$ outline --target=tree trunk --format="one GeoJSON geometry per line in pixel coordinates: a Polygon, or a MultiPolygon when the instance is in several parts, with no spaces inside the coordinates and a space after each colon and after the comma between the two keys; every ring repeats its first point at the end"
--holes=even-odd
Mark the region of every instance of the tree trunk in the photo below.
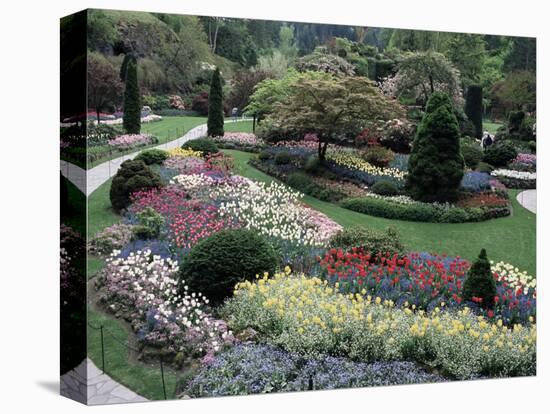
{"type": "Polygon", "coordinates": [[[431,75],[429,75],[430,87],[432,95],[434,92],[434,85],[433,76],[431,75]]]}
{"type": "Polygon", "coordinates": [[[326,159],[326,153],[328,146],[328,142],[324,142],[319,141],[318,148],[318,154],[319,162],[320,164],[324,164],[326,159]]]}
{"type": "Polygon", "coordinates": [[[99,126],[100,122],[100,111],[97,107],[96,109],[97,123],[99,126]]]}

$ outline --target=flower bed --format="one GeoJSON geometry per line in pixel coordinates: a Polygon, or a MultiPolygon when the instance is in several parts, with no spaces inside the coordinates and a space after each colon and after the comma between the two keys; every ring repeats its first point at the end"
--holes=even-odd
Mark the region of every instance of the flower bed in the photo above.
{"type": "Polygon", "coordinates": [[[174,261],[153,256],[150,251],[138,251],[126,258],[117,258],[116,250],[108,260],[106,268],[99,274],[95,285],[99,292],[100,301],[111,313],[130,322],[141,344],[148,347],[150,353],[162,352],[163,355],[174,358],[179,354],[198,356],[208,356],[218,351],[225,345],[233,342],[233,336],[223,321],[216,320],[204,310],[209,301],[199,293],[189,292],[182,296],[177,295],[177,278],[178,264],[174,261]]]}
{"type": "Polygon", "coordinates": [[[127,134],[125,135],[121,135],[114,138],[108,142],[109,146],[114,149],[122,151],[127,149],[136,148],[158,143],[158,139],[152,135],[148,134],[127,134]]]}
{"type": "MultiPolygon", "coordinates": [[[[359,249],[348,251],[330,249],[320,260],[320,276],[342,293],[346,293],[377,296],[385,300],[390,300],[397,305],[431,311],[435,308],[445,309],[463,307],[462,289],[466,275],[471,265],[468,261],[458,257],[436,256],[425,253],[411,253],[402,257],[392,253],[372,255],[359,249]]],[[[512,275],[511,270],[503,264],[493,268],[494,275],[497,286],[497,296],[491,310],[485,311],[472,302],[467,305],[476,308],[476,312],[491,318],[500,318],[508,325],[518,322],[525,323],[536,316],[536,289],[529,283],[523,283],[519,270],[512,275]]],[[[523,281],[529,276],[523,274],[523,281]]]]}
{"type": "Polygon", "coordinates": [[[537,156],[534,154],[523,153],[519,153],[515,159],[509,164],[510,169],[515,170],[530,172],[536,172],[536,166],[537,156]]]}
{"type": "Polygon", "coordinates": [[[536,371],[536,325],[521,326],[517,325],[512,329],[503,326],[502,322],[492,323],[480,316],[475,316],[468,308],[454,312],[434,312],[430,314],[397,308],[389,301],[384,302],[379,297],[374,300],[365,299],[359,295],[344,295],[336,292],[320,279],[303,275],[290,275],[286,271],[271,278],[264,277],[256,283],[245,282],[238,285],[233,299],[225,305],[224,313],[230,317],[230,325],[237,333],[250,327],[257,331],[261,339],[307,357],[320,357],[326,355],[345,355],[355,360],[362,361],[398,360],[409,359],[429,365],[454,378],[465,379],[481,376],[510,376],[533,375],[536,371]]]}
{"type": "Polygon", "coordinates": [[[340,388],[425,383],[446,381],[443,377],[425,372],[413,363],[401,361],[389,362],[378,362],[369,364],[351,361],[344,358],[326,357],[319,359],[306,359],[271,345],[238,345],[218,355],[188,384],[185,394],[193,397],[238,395],[279,392],[300,391],[315,389],[336,389],[340,388]]]}
{"type": "Polygon", "coordinates": [[[265,145],[262,141],[258,139],[256,135],[252,133],[236,132],[225,132],[223,136],[213,137],[214,142],[215,141],[219,148],[231,149],[235,149],[243,151],[252,152],[259,152],[265,145]]]}
{"type": "Polygon", "coordinates": [[[520,189],[532,189],[536,188],[536,173],[534,172],[520,171],[504,169],[499,169],[493,171],[491,175],[498,178],[506,187],[520,189]]]}

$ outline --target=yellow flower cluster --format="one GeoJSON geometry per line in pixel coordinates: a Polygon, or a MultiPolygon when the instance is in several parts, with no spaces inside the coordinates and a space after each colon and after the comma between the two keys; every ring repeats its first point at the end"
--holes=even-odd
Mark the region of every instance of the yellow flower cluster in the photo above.
{"type": "Polygon", "coordinates": [[[532,367],[536,346],[536,328],[534,324],[527,326],[516,325],[512,328],[504,327],[501,320],[493,324],[483,317],[474,315],[469,309],[442,312],[439,307],[429,314],[411,307],[398,308],[392,301],[355,294],[341,294],[319,278],[291,274],[289,269],[270,277],[266,273],[255,282],[246,281],[236,285],[233,299],[229,305],[232,309],[237,329],[252,326],[271,337],[275,342],[291,351],[313,354],[318,353],[346,353],[349,357],[369,360],[375,358],[402,358],[410,347],[436,349],[438,362],[459,377],[467,377],[477,370],[481,370],[480,365],[469,361],[482,361],[481,366],[496,365],[506,372],[515,372],[520,365],[532,367]],[[280,332],[278,338],[268,331],[280,326],[280,332]],[[459,354],[466,361],[458,363],[450,360],[459,354]]]}
{"type": "Polygon", "coordinates": [[[399,179],[403,179],[407,173],[395,168],[383,168],[374,166],[363,159],[357,154],[348,150],[338,149],[336,150],[329,150],[327,153],[326,158],[338,164],[348,168],[358,170],[372,175],[393,177],[399,179]]]}
{"type": "Polygon", "coordinates": [[[189,157],[196,157],[200,158],[203,155],[201,151],[196,151],[191,149],[173,148],[168,151],[168,154],[172,157],[180,157],[184,158],[189,157]]]}
{"type": "Polygon", "coordinates": [[[516,267],[508,263],[502,261],[497,263],[491,262],[491,270],[496,273],[505,280],[512,288],[516,289],[519,287],[523,287],[526,295],[529,288],[536,289],[536,278],[525,271],[521,271],[516,267]]]}

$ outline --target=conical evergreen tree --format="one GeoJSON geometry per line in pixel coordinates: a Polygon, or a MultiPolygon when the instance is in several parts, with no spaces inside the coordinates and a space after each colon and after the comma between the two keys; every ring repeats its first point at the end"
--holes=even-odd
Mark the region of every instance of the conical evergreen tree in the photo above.
{"type": "Polygon", "coordinates": [[[224,125],[223,102],[223,95],[221,77],[219,69],[217,67],[213,74],[211,82],[209,97],[208,117],[207,124],[207,132],[208,136],[224,136],[224,125]]]}
{"type": "Polygon", "coordinates": [[[126,66],[126,74],[124,98],[124,105],[123,126],[127,133],[132,134],[139,134],[141,129],[141,106],[137,72],[137,63],[135,59],[129,59],[126,66]]]}
{"type": "Polygon", "coordinates": [[[460,134],[457,119],[453,113],[452,104],[448,96],[442,93],[435,92],[429,99],[424,117],[418,128],[411,153],[407,178],[407,188],[410,194],[414,199],[425,202],[443,202],[456,200],[464,171],[464,161],[460,151],[460,144],[459,140],[460,134]]]}
{"type": "Polygon", "coordinates": [[[492,309],[494,306],[494,298],[496,295],[496,284],[491,269],[490,263],[487,257],[486,250],[482,249],[477,260],[472,265],[465,280],[463,288],[462,296],[464,300],[475,301],[481,298],[481,306],[486,309],[492,309]]]}
{"type": "Polygon", "coordinates": [[[475,129],[475,138],[481,139],[483,134],[482,121],[482,87],[478,85],[472,85],[468,87],[466,96],[465,111],[466,115],[474,125],[475,129]]]}

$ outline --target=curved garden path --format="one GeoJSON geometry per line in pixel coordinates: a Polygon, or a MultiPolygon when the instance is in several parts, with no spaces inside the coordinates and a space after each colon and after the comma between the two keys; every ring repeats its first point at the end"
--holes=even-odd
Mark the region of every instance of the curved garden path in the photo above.
{"type": "MultiPolygon", "coordinates": [[[[102,184],[110,178],[115,175],[121,164],[121,163],[138,155],[143,150],[141,149],[134,152],[105,162],[87,170],[68,162],[60,160],[60,169],[62,174],[87,196],[93,192],[102,184]]],[[[184,143],[192,139],[206,136],[207,132],[207,124],[202,124],[193,128],[182,136],[174,140],[146,149],[156,148],[168,150],[179,147],[184,143]]],[[[226,120],[225,123],[245,121],[249,121],[249,118],[242,118],[235,120],[226,120]]]]}
{"type": "Polygon", "coordinates": [[[60,385],[60,393],[62,395],[88,405],[96,405],[137,402],[143,402],[148,400],[115,381],[107,375],[102,373],[88,357],[81,364],[71,371],[61,376],[60,385]]]}
{"type": "Polygon", "coordinates": [[[537,200],[536,189],[532,189],[530,190],[526,190],[521,192],[517,194],[516,198],[519,203],[525,208],[531,212],[536,214],[537,200]]]}

